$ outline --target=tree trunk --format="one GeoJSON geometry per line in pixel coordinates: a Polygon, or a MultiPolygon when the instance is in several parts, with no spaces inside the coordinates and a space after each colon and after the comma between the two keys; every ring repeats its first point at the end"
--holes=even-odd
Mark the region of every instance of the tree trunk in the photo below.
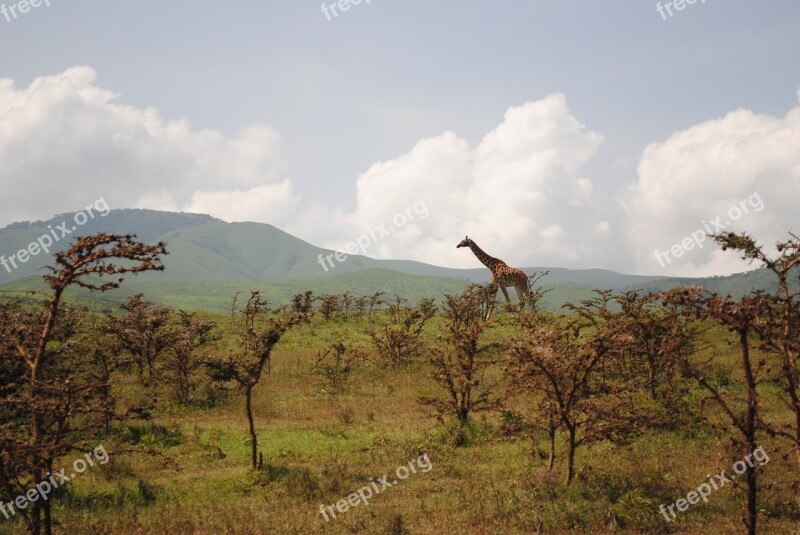
{"type": "Polygon", "coordinates": [[[800,405],[795,406],[795,449],[798,466],[800,466],[800,405]]]}
{"type": "Polygon", "coordinates": [[[548,430],[549,440],[549,448],[548,467],[548,471],[552,471],[554,467],[555,457],[555,445],[556,433],[557,429],[552,427],[548,430]]]}
{"type": "MultiPolygon", "coordinates": [[[[748,334],[748,330],[741,330],[739,334],[742,353],[743,366],[748,389],[748,404],[744,426],[745,439],[750,455],[756,448],[756,431],[758,412],[757,384],[753,372],[750,358],[748,334]]],[[[758,513],[757,506],[757,478],[755,467],[748,464],[746,472],[747,488],[747,518],[745,522],[749,535],[756,535],[757,517],[758,513]]]]}
{"type": "Polygon", "coordinates": [[[44,514],[44,535],[52,535],[52,530],[51,507],[51,502],[49,500],[42,502],[42,507],[44,514]]]}
{"type": "Polygon", "coordinates": [[[190,365],[188,361],[183,362],[179,361],[180,363],[178,368],[179,398],[179,402],[183,404],[189,404],[191,389],[190,365]]]}
{"type": "Polygon", "coordinates": [[[648,356],[648,368],[649,376],[648,381],[649,393],[652,400],[656,400],[656,365],[654,360],[652,356],[648,356]]]}
{"type": "Polygon", "coordinates": [[[794,447],[798,466],[800,466],[800,396],[798,393],[798,387],[790,350],[784,347],[782,356],[783,360],[783,371],[786,379],[785,390],[789,398],[794,415],[794,447]]]}
{"type": "Polygon", "coordinates": [[[41,506],[36,506],[31,513],[31,518],[30,531],[31,535],[41,535],[41,506]]]}
{"type": "Polygon", "coordinates": [[[748,535],[756,535],[756,528],[758,511],[757,510],[757,477],[755,471],[755,466],[751,467],[748,465],[746,473],[747,485],[747,519],[746,524],[748,535]]]}
{"type": "MultiPolygon", "coordinates": [[[[752,462],[752,455],[747,464],[746,474],[745,472],[747,487],[747,516],[745,523],[748,535],[756,535],[757,520],[758,516],[757,501],[757,480],[756,465],[750,466],[750,462],[752,462]]],[[[749,451],[748,454],[752,454],[757,448],[755,437],[755,427],[753,426],[748,430],[752,431],[747,438],[747,442],[749,451]]]]}
{"type": "Polygon", "coordinates": [[[453,440],[454,446],[459,447],[464,446],[466,442],[465,432],[465,428],[468,422],[468,413],[465,413],[463,409],[459,409],[458,415],[458,421],[457,428],[454,435],[453,440]]]}
{"type": "Polygon", "coordinates": [[[574,462],[576,446],[576,430],[574,427],[568,426],[568,469],[566,483],[568,485],[570,485],[574,478],[574,462]]]}
{"type": "Polygon", "coordinates": [[[253,414],[252,409],[252,386],[248,386],[245,391],[246,411],[248,421],[250,438],[251,440],[251,457],[253,470],[257,468],[257,456],[258,446],[253,414]]]}
{"type": "Polygon", "coordinates": [[[791,342],[796,336],[795,332],[796,328],[793,321],[793,308],[797,306],[789,289],[786,276],[780,278],[780,293],[784,306],[782,313],[781,324],[782,330],[780,337],[779,347],[782,355],[784,374],[786,378],[786,390],[791,402],[795,420],[794,439],[794,445],[797,461],[800,467],[800,394],[798,390],[798,371],[797,352],[792,349],[791,342]]]}

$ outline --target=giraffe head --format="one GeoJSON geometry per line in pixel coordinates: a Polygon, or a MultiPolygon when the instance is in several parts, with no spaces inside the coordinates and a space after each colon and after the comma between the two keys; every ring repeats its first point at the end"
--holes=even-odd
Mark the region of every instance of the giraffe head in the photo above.
{"type": "Polygon", "coordinates": [[[455,247],[459,248],[466,247],[470,247],[473,243],[471,239],[467,236],[455,247]]]}

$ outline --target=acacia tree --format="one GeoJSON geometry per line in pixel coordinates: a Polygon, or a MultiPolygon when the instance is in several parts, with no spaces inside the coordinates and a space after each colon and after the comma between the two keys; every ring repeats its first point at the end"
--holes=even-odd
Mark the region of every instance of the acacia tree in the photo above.
{"type": "Polygon", "coordinates": [[[250,438],[252,468],[258,468],[258,441],[252,408],[252,394],[255,387],[260,381],[265,368],[269,365],[272,350],[288,330],[303,321],[306,316],[301,314],[290,314],[279,317],[272,317],[262,322],[261,317],[266,314],[267,306],[259,291],[253,291],[242,312],[244,331],[240,342],[241,354],[228,356],[224,358],[209,358],[206,362],[211,378],[216,381],[235,381],[243,391],[245,396],[245,410],[250,438]]]}
{"type": "Polygon", "coordinates": [[[339,301],[340,303],[340,308],[342,312],[344,322],[348,321],[350,313],[353,307],[356,298],[352,294],[350,291],[346,291],[341,294],[339,301]]]}
{"type": "Polygon", "coordinates": [[[322,392],[327,393],[333,398],[343,392],[347,386],[349,377],[359,364],[365,360],[364,352],[356,347],[346,345],[342,339],[328,346],[324,351],[319,351],[317,360],[310,371],[319,376],[321,380],[322,392]]]}
{"type": "Polygon", "coordinates": [[[619,311],[613,311],[604,305],[597,314],[604,319],[607,325],[618,333],[620,360],[631,378],[636,377],[645,378],[647,392],[652,400],[675,401],[673,393],[678,392],[675,362],[669,355],[679,352],[684,353],[693,351],[692,334],[685,322],[681,322],[678,314],[671,308],[655,306],[656,296],[642,294],[632,291],[612,296],[612,301],[619,307],[619,311]],[[682,328],[686,333],[678,333],[682,328]]]}
{"type": "MultiPolygon", "coordinates": [[[[105,277],[163,269],[159,256],[166,253],[165,244],[149,245],[140,242],[132,235],[100,234],[79,238],[65,251],[54,254],[55,264],[44,278],[52,292],[42,309],[19,309],[0,315],[0,355],[15,362],[9,368],[18,372],[21,364],[23,375],[15,377],[17,388],[4,388],[0,400],[0,413],[10,410],[14,417],[0,422],[0,493],[5,502],[23,494],[54,471],[54,461],[69,451],[86,447],[82,443],[99,425],[98,414],[106,410],[106,405],[97,402],[99,392],[108,387],[107,383],[83,372],[80,355],[75,355],[71,344],[54,341],[54,334],[61,320],[61,300],[66,289],[72,286],[103,292],[119,287],[124,278],[103,282],[105,277]]],[[[36,500],[18,511],[30,533],[51,535],[51,500],[36,500]]]]}
{"type": "Polygon", "coordinates": [[[368,318],[371,322],[373,310],[385,304],[385,300],[383,298],[386,292],[382,292],[378,291],[367,297],[368,301],[368,318]]]}
{"type": "Polygon", "coordinates": [[[356,320],[360,320],[364,315],[366,311],[369,300],[369,296],[360,296],[355,298],[353,305],[353,315],[356,320]]]}
{"type": "Polygon", "coordinates": [[[744,260],[757,260],[777,277],[777,290],[774,294],[764,295],[764,310],[755,320],[753,328],[759,335],[762,343],[761,347],[779,358],[781,373],[779,383],[786,396],[784,400],[794,416],[792,424],[775,430],[776,434],[788,438],[792,441],[798,464],[800,466],[800,334],[800,286],[791,282],[794,276],[800,277],[800,238],[790,233],[789,239],[775,244],[779,256],[769,257],[757,243],[747,234],[726,233],[715,235],[714,239],[720,244],[723,250],[732,249],[740,252],[744,260]]]}
{"type": "MultiPolygon", "coordinates": [[[[545,420],[567,426],[568,440],[568,470],[566,483],[570,485],[574,476],[574,460],[577,447],[583,442],[577,433],[584,431],[587,438],[591,435],[589,427],[599,419],[592,418],[594,412],[589,402],[592,392],[589,382],[591,374],[603,356],[600,352],[584,350],[567,330],[555,329],[538,329],[515,340],[512,349],[513,365],[516,369],[513,378],[517,386],[542,395],[537,406],[545,420]]],[[[555,460],[555,426],[549,426],[549,459],[555,460]]],[[[552,460],[547,464],[552,469],[552,460]]]]}
{"type": "Polygon", "coordinates": [[[292,308],[296,314],[311,314],[313,307],[313,303],[315,299],[312,291],[305,291],[307,292],[296,294],[292,297],[292,308]]]}
{"type": "Polygon", "coordinates": [[[200,348],[211,342],[219,339],[219,334],[215,332],[216,324],[212,321],[196,315],[180,310],[179,314],[176,338],[168,354],[165,372],[174,391],[177,401],[182,404],[188,404],[192,399],[192,394],[196,387],[195,377],[204,365],[204,360],[196,353],[200,348]]]}
{"type": "MultiPolygon", "coordinates": [[[[757,434],[766,429],[760,413],[760,399],[758,387],[768,379],[767,360],[763,356],[757,360],[753,352],[754,339],[757,333],[755,326],[767,311],[767,300],[763,295],[754,294],[735,301],[730,296],[720,297],[701,288],[680,288],[664,294],[665,303],[680,307],[683,313],[691,317],[700,319],[707,318],[713,319],[724,326],[735,335],[740,351],[740,376],[731,377],[739,388],[733,389],[724,389],[717,386],[710,380],[705,366],[690,359],[688,354],[674,353],[674,357],[679,361],[686,373],[695,379],[699,385],[709,393],[711,398],[731,422],[734,432],[731,437],[734,448],[734,456],[739,460],[758,449],[757,434]],[[739,389],[745,392],[744,398],[739,393],[739,389]]],[[[757,499],[759,466],[748,464],[745,473],[747,489],[747,503],[744,521],[748,534],[755,535],[758,515],[757,499]]]]}
{"type": "Polygon", "coordinates": [[[380,323],[376,327],[371,325],[365,328],[365,332],[369,336],[379,355],[388,361],[391,365],[400,366],[408,364],[412,358],[419,356],[425,346],[422,334],[425,324],[436,314],[436,309],[431,302],[423,300],[421,306],[411,307],[406,305],[406,299],[396,295],[394,301],[387,306],[386,319],[380,323]]]}
{"type": "Polygon", "coordinates": [[[332,319],[335,314],[341,310],[340,299],[338,295],[332,294],[326,294],[316,298],[319,302],[320,300],[319,311],[327,322],[332,319]]]}
{"type": "Polygon", "coordinates": [[[159,377],[158,364],[169,349],[173,347],[180,335],[173,324],[174,310],[170,307],[162,307],[143,299],[142,293],[131,297],[119,307],[125,312],[120,315],[108,314],[101,328],[114,341],[113,345],[118,352],[128,355],[137,368],[139,379],[145,387],[157,383],[159,377]]]}
{"type": "Polygon", "coordinates": [[[572,307],[582,313],[566,320],[540,314],[541,324],[528,326],[522,335],[513,339],[507,370],[512,378],[512,390],[536,395],[536,409],[546,423],[549,440],[549,452],[548,469],[552,469],[555,457],[555,441],[557,430],[565,429],[567,449],[567,466],[566,485],[572,484],[575,472],[575,453],[580,446],[603,440],[617,440],[642,431],[642,415],[636,404],[637,389],[635,384],[613,375],[605,373],[607,368],[613,367],[614,350],[620,342],[618,333],[606,325],[586,320],[591,311],[588,300],[583,307],[572,307]]]}
{"type": "Polygon", "coordinates": [[[421,403],[432,406],[442,415],[447,414],[456,417],[457,427],[454,437],[454,444],[458,446],[463,445],[465,439],[464,430],[472,413],[488,410],[499,406],[499,398],[494,394],[496,386],[487,381],[486,374],[487,368],[496,362],[488,355],[499,346],[495,344],[481,344],[481,338],[488,325],[482,319],[482,290],[475,288],[468,288],[460,296],[446,295],[442,310],[444,317],[444,331],[443,344],[433,348],[427,359],[433,366],[433,377],[444,392],[444,396],[419,398],[421,403]]]}
{"type": "Polygon", "coordinates": [[[596,291],[597,296],[583,301],[581,306],[566,305],[595,330],[597,334],[608,341],[609,353],[602,370],[605,378],[625,385],[628,391],[647,395],[637,395],[636,404],[640,409],[639,422],[651,428],[672,427],[677,423],[684,422],[693,414],[687,399],[687,382],[682,380],[674,354],[688,355],[695,351],[699,332],[694,323],[683,317],[672,307],[661,306],[658,302],[658,296],[632,291],[620,294],[608,291],[596,291]]]}

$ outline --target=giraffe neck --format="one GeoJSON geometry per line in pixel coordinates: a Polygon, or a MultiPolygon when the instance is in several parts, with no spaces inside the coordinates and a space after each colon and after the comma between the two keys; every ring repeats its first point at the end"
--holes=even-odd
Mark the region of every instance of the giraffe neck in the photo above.
{"type": "Polygon", "coordinates": [[[474,242],[470,242],[469,246],[472,251],[481,263],[482,263],[488,268],[493,271],[497,265],[502,262],[500,260],[491,256],[486,253],[479,247],[474,242]]]}

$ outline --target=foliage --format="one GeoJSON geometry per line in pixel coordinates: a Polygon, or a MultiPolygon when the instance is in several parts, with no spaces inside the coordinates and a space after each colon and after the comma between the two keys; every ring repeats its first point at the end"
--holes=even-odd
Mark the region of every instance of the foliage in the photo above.
{"type": "Polygon", "coordinates": [[[493,344],[481,344],[481,338],[486,328],[486,323],[482,320],[481,305],[482,293],[475,289],[469,289],[457,296],[447,295],[443,304],[444,324],[443,346],[437,346],[428,353],[427,361],[433,366],[433,378],[443,392],[443,396],[420,397],[420,401],[435,408],[440,415],[454,416],[459,425],[453,437],[454,445],[464,445],[464,428],[467,424],[472,413],[489,410],[497,407],[500,400],[496,397],[497,386],[488,380],[486,370],[495,362],[488,356],[497,346],[493,344]]]}
{"type": "Polygon", "coordinates": [[[241,355],[221,357],[210,357],[206,362],[210,376],[214,381],[225,382],[232,381],[238,384],[245,393],[245,410],[248,422],[251,450],[251,461],[253,469],[258,466],[258,443],[252,407],[252,390],[259,382],[266,366],[268,367],[273,348],[287,331],[304,320],[306,316],[295,314],[267,318],[265,323],[261,321],[262,316],[266,315],[267,305],[258,291],[253,291],[241,313],[243,333],[240,342],[241,355]]]}
{"type": "Polygon", "coordinates": [[[334,294],[328,294],[317,297],[317,299],[320,303],[318,311],[326,321],[330,321],[336,313],[340,311],[341,308],[339,296],[334,294]]]}
{"type": "Polygon", "coordinates": [[[159,382],[161,360],[177,341],[179,334],[172,326],[174,311],[169,307],[161,307],[143,299],[143,294],[136,294],[119,307],[125,312],[121,315],[107,314],[105,321],[101,326],[101,331],[111,339],[110,348],[119,354],[127,356],[130,361],[136,365],[139,377],[144,387],[159,382]]]}
{"type": "Polygon", "coordinates": [[[166,380],[172,387],[176,400],[182,404],[187,404],[193,401],[196,390],[201,386],[200,373],[205,364],[205,360],[198,352],[200,348],[220,339],[221,334],[215,332],[216,326],[214,322],[199,316],[182,311],[180,311],[176,328],[176,333],[171,350],[168,354],[165,372],[166,380]]]}
{"type": "MultiPolygon", "coordinates": [[[[102,292],[118,288],[123,278],[108,281],[106,277],[164,269],[159,257],[166,253],[163,242],[152,246],[137,241],[135,236],[98,234],[76,239],[67,250],[55,254],[55,263],[44,278],[52,292],[42,308],[4,308],[0,317],[0,356],[15,363],[4,368],[19,382],[1,390],[0,413],[12,412],[13,419],[0,421],[0,498],[9,501],[24,493],[54,470],[54,461],[69,451],[86,449],[84,440],[108,421],[110,408],[107,395],[108,377],[99,377],[81,363],[82,345],[69,343],[79,329],[80,315],[71,314],[62,316],[61,298],[68,287],[75,286],[102,292]],[[53,338],[59,332],[60,341],[53,338]],[[23,375],[18,374],[22,365],[23,375]]],[[[51,502],[43,500],[31,502],[30,507],[18,510],[32,535],[50,534],[52,525],[51,502]]]]}
{"type": "MultiPolygon", "coordinates": [[[[731,533],[743,515],[749,532],[791,532],[799,519],[795,404],[798,339],[797,239],[793,236],[770,258],[747,236],[725,234],[716,241],[766,265],[765,272],[778,279],[774,292],[732,298],[688,288],[655,298],[642,292],[598,292],[558,315],[536,307],[482,322],[480,287],[448,297],[438,308],[429,300],[412,307],[398,296],[386,307],[382,294],[354,297],[360,287],[335,292],[338,310],[310,318],[313,293],[301,293],[293,304],[275,309],[257,291],[214,317],[171,310],[157,325],[158,334],[143,318],[160,307],[143,295],[126,296],[127,309],[97,312],[34,298],[0,301],[0,496],[5,504],[33,484],[45,456],[52,454],[50,466],[60,469],[98,442],[113,446],[110,463],[58,490],[40,511],[40,532],[57,512],[62,531],[110,533],[215,532],[244,533],[255,524],[272,531],[315,532],[322,525],[334,531],[448,532],[457,530],[516,533],[685,532],[731,533]],[[769,466],[757,466],[706,502],[668,524],[657,510],[695,487],[704,474],[726,469],[755,445],[763,445],[771,458],[769,466]],[[435,465],[432,475],[418,473],[388,493],[326,525],[316,506],[331,503],[422,452],[429,452],[435,465]],[[420,343],[398,368],[383,354],[378,366],[360,367],[362,339],[378,349],[372,337],[362,335],[364,322],[381,338],[386,325],[410,336],[409,349],[420,343]],[[36,384],[22,352],[34,353],[52,310],[55,315],[36,384]],[[140,348],[143,381],[131,352],[103,328],[110,323],[140,330],[126,335],[140,348]],[[168,451],[180,461],[181,477],[152,464],[151,457],[137,453],[168,451]],[[219,393],[244,390],[248,429],[235,419],[241,408],[219,393]],[[237,459],[247,454],[259,468],[243,483],[237,459]],[[447,422],[439,427],[420,417],[420,399],[447,422]],[[272,359],[279,339],[290,358],[272,359]],[[333,399],[312,395],[315,379],[333,399]],[[220,514],[232,500],[237,500],[236,515],[220,514]],[[34,441],[35,421],[49,442],[34,441]],[[153,347],[136,337],[149,329],[153,347]],[[194,441],[180,432],[195,425],[194,441]],[[417,500],[435,491],[437,500],[417,500]]],[[[26,520],[0,522],[0,534],[18,532],[26,520]]]]}
{"type": "Polygon", "coordinates": [[[319,353],[317,360],[312,368],[312,373],[316,374],[321,380],[321,391],[332,396],[340,395],[347,387],[349,378],[357,365],[365,360],[365,354],[357,348],[345,346],[344,341],[338,341],[319,353]]]}
{"type": "Polygon", "coordinates": [[[583,307],[574,307],[580,313],[563,321],[551,317],[550,323],[527,330],[514,340],[509,356],[508,369],[513,378],[514,389],[540,395],[536,402],[536,412],[546,424],[550,440],[550,468],[553,464],[555,435],[562,425],[566,432],[568,464],[566,483],[570,484],[574,477],[575,454],[578,447],[604,440],[622,440],[642,431],[642,415],[635,402],[637,393],[637,383],[604,372],[614,366],[615,352],[621,337],[613,325],[601,325],[586,319],[591,313],[591,303],[585,303],[583,307]]]}
{"type": "Polygon", "coordinates": [[[394,302],[388,304],[385,317],[379,322],[377,327],[369,326],[364,330],[370,338],[379,355],[391,366],[401,366],[409,364],[413,358],[419,356],[425,347],[425,343],[421,336],[425,325],[435,314],[435,309],[427,302],[423,302],[421,307],[410,307],[404,304],[408,301],[396,295],[394,302]]]}

